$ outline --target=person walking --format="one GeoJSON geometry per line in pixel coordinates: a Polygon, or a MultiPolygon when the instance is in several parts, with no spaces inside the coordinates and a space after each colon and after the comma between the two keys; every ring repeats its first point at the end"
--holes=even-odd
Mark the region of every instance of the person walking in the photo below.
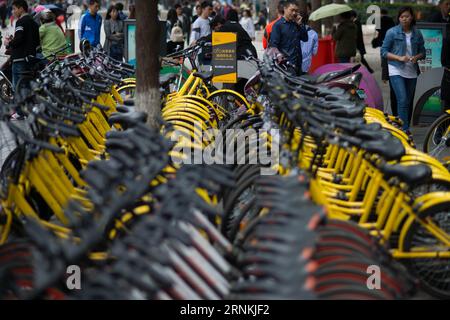
{"type": "Polygon", "coordinates": [[[176,4],[174,8],[175,8],[176,13],[178,22],[179,22],[179,26],[182,28],[184,37],[187,39],[189,37],[191,25],[190,23],[190,19],[183,13],[183,9],[181,5],[180,4],[176,4]]]}
{"type": "Polygon", "coordinates": [[[42,54],[44,58],[48,58],[56,53],[59,55],[63,55],[66,53],[63,49],[67,47],[66,39],[64,34],[60,28],[56,23],[56,17],[54,13],[47,9],[41,12],[41,26],[39,27],[40,45],[41,43],[42,54]]]}
{"type": "Polygon", "coordinates": [[[168,11],[167,18],[167,54],[169,54],[183,49],[185,45],[185,38],[182,27],[175,9],[173,8],[168,11]]]}
{"type": "Polygon", "coordinates": [[[428,20],[428,22],[439,23],[449,23],[450,21],[450,0],[440,0],[436,10],[431,14],[428,20]]]}
{"type": "MultiPolygon", "coordinates": [[[[211,22],[211,27],[213,31],[218,32],[229,32],[236,33],[237,37],[237,43],[236,54],[238,60],[244,60],[246,57],[251,56],[257,59],[257,52],[248,33],[238,21],[238,17],[237,12],[233,10],[229,12],[228,21],[223,17],[219,15],[213,18],[211,22]]],[[[212,33],[207,38],[207,40],[212,41],[212,33]]]]}
{"type": "MultiPolygon", "coordinates": [[[[396,25],[393,19],[388,15],[388,11],[384,8],[381,9],[380,28],[376,30],[378,35],[372,40],[372,46],[374,49],[380,47],[384,40],[386,34],[388,30],[396,25]]],[[[398,116],[397,106],[397,102],[393,88],[391,83],[389,80],[388,63],[386,58],[381,57],[381,79],[385,84],[389,82],[390,96],[390,102],[391,112],[393,116],[398,116]]]]}
{"type": "Polygon", "coordinates": [[[229,11],[233,9],[226,1],[224,1],[222,6],[223,18],[226,20],[228,20],[228,15],[229,11]]]}
{"type": "Polygon", "coordinates": [[[119,19],[123,21],[128,19],[128,16],[123,12],[124,8],[124,7],[123,3],[119,2],[118,1],[115,5],[115,6],[118,11],[119,19]]]}
{"type": "Polygon", "coordinates": [[[167,26],[167,32],[169,36],[172,29],[175,25],[179,23],[178,20],[177,13],[176,15],[176,10],[173,8],[172,8],[168,10],[167,14],[167,18],[166,22],[167,26]]]}
{"type": "Polygon", "coordinates": [[[7,4],[8,6],[7,0],[0,0],[0,15],[1,25],[2,29],[5,29],[7,27],[6,24],[6,20],[8,12],[7,4]]]}
{"type": "Polygon", "coordinates": [[[119,11],[116,5],[111,5],[108,9],[105,19],[104,28],[105,36],[104,49],[108,54],[111,57],[116,60],[122,61],[124,52],[124,24],[119,15],[119,11]]]}
{"type": "Polygon", "coordinates": [[[305,27],[302,22],[302,16],[298,14],[299,12],[297,1],[289,0],[284,2],[284,16],[277,21],[274,25],[270,37],[269,48],[276,48],[287,60],[291,65],[294,75],[300,75],[303,73],[302,68],[302,61],[303,57],[301,47],[301,41],[306,42],[308,41],[308,34],[305,27]]]}
{"type": "Polygon", "coordinates": [[[340,14],[340,23],[337,28],[333,28],[332,34],[332,38],[336,41],[335,55],[339,63],[350,63],[352,57],[356,56],[357,44],[357,28],[352,19],[352,15],[350,11],[340,14]]]}
{"type": "Polygon", "coordinates": [[[267,24],[267,19],[263,12],[261,10],[258,14],[258,20],[255,25],[256,26],[258,30],[264,30],[267,24]]]}
{"type": "Polygon", "coordinates": [[[382,8],[380,12],[381,13],[380,22],[380,28],[376,29],[377,33],[377,35],[372,41],[372,47],[375,48],[381,47],[382,44],[386,35],[387,31],[396,25],[393,18],[388,15],[388,13],[387,9],[383,8],[382,8]]]}
{"type": "Polygon", "coordinates": [[[183,4],[182,11],[184,15],[186,15],[190,22],[192,19],[192,7],[189,1],[184,1],[183,4]]]}
{"type": "Polygon", "coordinates": [[[195,13],[197,14],[193,15],[192,20],[192,25],[198,17],[201,16],[202,9],[200,4],[197,4],[195,7],[195,13]]]}
{"type": "Polygon", "coordinates": [[[80,41],[83,40],[88,40],[90,44],[94,47],[100,44],[100,37],[102,22],[102,17],[98,13],[100,6],[100,0],[89,0],[89,5],[88,9],[85,13],[80,20],[79,37],[80,41]]]}
{"type": "Polygon", "coordinates": [[[211,2],[207,1],[203,1],[200,6],[201,6],[201,14],[195,21],[192,26],[189,44],[193,45],[199,39],[210,34],[211,33],[209,16],[210,16],[213,7],[211,2]]]}
{"type": "MultiPolygon", "coordinates": [[[[12,80],[14,89],[15,91],[23,73],[31,70],[32,65],[29,60],[30,55],[35,58],[40,46],[39,30],[38,26],[33,19],[28,13],[28,3],[24,0],[14,0],[12,4],[12,10],[13,14],[17,20],[14,35],[12,39],[6,39],[5,42],[6,49],[9,49],[11,53],[12,67],[12,80]]],[[[15,114],[12,118],[22,118],[21,114],[15,114]]]]}
{"type": "Polygon", "coordinates": [[[132,19],[136,19],[136,10],[135,5],[130,5],[129,8],[129,17],[127,18],[132,19]]]}
{"type": "Polygon", "coordinates": [[[169,41],[167,43],[167,54],[170,54],[177,51],[183,50],[185,45],[185,37],[184,37],[182,28],[176,24],[172,29],[170,33],[169,41]]]}
{"type": "Polygon", "coordinates": [[[13,9],[12,6],[12,1],[14,0],[8,0],[8,14],[10,22],[10,26],[13,26],[14,22],[14,18],[15,18],[13,13],[12,10],[13,9]]]}
{"type": "Polygon", "coordinates": [[[352,19],[353,23],[356,25],[357,33],[356,45],[358,50],[360,54],[361,63],[363,64],[370,73],[374,73],[374,71],[370,66],[366,60],[364,56],[367,52],[366,52],[361,22],[358,18],[357,12],[353,10],[351,11],[352,19]]]}
{"type": "Polygon", "coordinates": [[[303,58],[302,56],[302,70],[304,73],[308,73],[311,66],[313,56],[317,55],[318,49],[318,33],[308,25],[309,17],[306,12],[302,12],[301,14],[303,18],[302,21],[304,23],[306,30],[308,34],[308,41],[306,42],[300,41],[303,58]]]}
{"type": "MultiPolygon", "coordinates": [[[[207,36],[211,33],[210,22],[209,18],[212,12],[213,7],[211,2],[207,1],[203,1],[201,4],[201,14],[195,21],[192,26],[191,34],[189,43],[191,45],[195,45],[199,39],[207,36]]],[[[204,46],[200,51],[198,55],[198,60],[201,65],[210,65],[212,58],[212,51],[210,47],[204,46]]]]}
{"type": "Polygon", "coordinates": [[[248,10],[244,10],[242,18],[241,18],[239,23],[248,34],[253,41],[255,40],[255,28],[254,23],[252,17],[251,11],[247,9],[248,10]]]}
{"type": "Polygon", "coordinates": [[[269,23],[265,28],[262,41],[263,47],[265,49],[267,49],[269,43],[270,37],[271,31],[272,33],[273,26],[284,14],[284,1],[282,0],[280,1],[279,2],[277,8],[277,18],[269,23]]]}
{"type": "Polygon", "coordinates": [[[424,45],[424,40],[420,30],[416,29],[415,24],[416,23],[413,9],[407,6],[399,9],[397,20],[400,21],[398,25],[388,30],[381,49],[381,53],[382,57],[387,58],[388,66],[389,78],[396,96],[398,112],[399,116],[403,122],[403,130],[409,132],[411,115],[412,111],[411,102],[414,96],[417,78],[420,71],[417,61],[426,58],[426,53],[424,45]]]}
{"type": "Polygon", "coordinates": [[[259,11],[263,14],[267,22],[268,16],[268,11],[266,2],[262,2],[261,7],[259,11]]]}

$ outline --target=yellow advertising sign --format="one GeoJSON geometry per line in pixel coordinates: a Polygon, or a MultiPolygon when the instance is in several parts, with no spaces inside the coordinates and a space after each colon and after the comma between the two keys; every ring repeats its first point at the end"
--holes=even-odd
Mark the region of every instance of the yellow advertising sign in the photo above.
{"type": "Polygon", "coordinates": [[[213,73],[214,75],[212,81],[214,83],[237,83],[237,34],[228,32],[212,32],[212,43],[213,49],[212,61],[213,73]]]}

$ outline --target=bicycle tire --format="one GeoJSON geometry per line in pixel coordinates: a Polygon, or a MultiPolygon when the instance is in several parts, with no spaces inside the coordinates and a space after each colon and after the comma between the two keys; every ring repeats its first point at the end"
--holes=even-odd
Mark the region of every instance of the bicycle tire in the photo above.
{"type": "MultiPolygon", "coordinates": [[[[362,262],[357,259],[348,258],[350,259],[344,259],[339,262],[335,261],[324,264],[319,267],[319,270],[324,270],[324,274],[327,273],[331,273],[335,272],[339,273],[343,270],[350,272],[360,271],[364,275],[364,279],[367,279],[369,275],[367,272],[367,268],[372,265],[377,265],[377,261],[366,261],[362,262]]],[[[399,276],[393,273],[389,270],[389,266],[379,266],[382,268],[381,277],[381,286],[383,289],[387,289],[394,295],[399,295],[403,294],[403,283],[399,280],[399,276]]]]}
{"type": "Polygon", "coordinates": [[[211,93],[207,98],[209,101],[213,101],[229,113],[233,112],[240,109],[244,107],[249,110],[250,105],[247,100],[243,96],[238,93],[232,90],[228,90],[218,90],[211,93]],[[220,100],[218,101],[215,100],[220,100]]]}
{"type": "MultiPolygon", "coordinates": [[[[450,277],[450,259],[446,258],[418,258],[414,259],[407,259],[405,263],[412,274],[420,281],[420,285],[424,291],[437,298],[450,299],[450,283],[448,280],[450,277]],[[439,272],[447,276],[441,277],[443,281],[441,282],[433,278],[433,275],[439,276],[439,272]],[[417,265],[422,263],[422,266],[417,265]]],[[[422,226],[419,222],[414,221],[409,228],[405,236],[403,251],[408,252],[415,246],[424,242],[428,245],[432,245],[430,235],[422,226]]],[[[450,202],[445,202],[439,204],[424,211],[419,214],[419,219],[424,219],[428,218],[433,219],[435,215],[443,214],[442,217],[444,220],[446,233],[450,235],[450,202]]],[[[442,228],[439,222],[438,226],[442,228]]]]}
{"type": "Polygon", "coordinates": [[[136,91],[136,84],[128,84],[117,88],[117,91],[122,98],[123,100],[134,99],[136,91]]]}
{"type": "Polygon", "coordinates": [[[318,294],[319,299],[338,300],[382,300],[387,298],[378,291],[380,290],[368,290],[367,287],[362,286],[349,283],[346,287],[342,288],[335,288],[327,291],[323,293],[318,294]]]}
{"type": "MultiPolygon", "coordinates": [[[[431,143],[435,143],[434,139],[435,139],[434,135],[438,129],[446,129],[450,126],[450,114],[446,113],[445,113],[435,120],[427,132],[425,136],[423,147],[423,151],[428,154],[431,150],[430,151],[429,144],[431,143]],[[444,126],[444,128],[439,127],[444,126]]],[[[450,150],[449,146],[445,148],[450,150]]]]}
{"type": "Polygon", "coordinates": [[[0,80],[0,99],[5,103],[12,103],[13,99],[13,93],[12,88],[9,83],[5,78],[4,78],[0,80]]]}

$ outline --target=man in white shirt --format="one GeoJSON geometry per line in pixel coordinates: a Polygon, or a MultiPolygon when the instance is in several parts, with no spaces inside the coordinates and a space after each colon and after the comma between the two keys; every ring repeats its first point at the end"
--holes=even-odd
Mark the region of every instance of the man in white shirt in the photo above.
{"type": "Polygon", "coordinates": [[[308,41],[306,42],[300,41],[303,59],[302,62],[302,70],[304,73],[308,73],[312,63],[312,58],[317,54],[318,50],[318,36],[317,32],[308,25],[308,21],[309,17],[306,12],[302,12],[299,14],[303,17],[302,21],[304,24],[308,34],[308,41]]]}
{"type": "Polygon", "coordinates": [[[209,17],[211,13],[213,8],[212,3],[208,1],[201,2],[201,14],[194,22],[192,26],[190,38],[190,43],[191,45],[195,44],[197,40],[203,37],[207,36],[211,33],[209,17]]]}

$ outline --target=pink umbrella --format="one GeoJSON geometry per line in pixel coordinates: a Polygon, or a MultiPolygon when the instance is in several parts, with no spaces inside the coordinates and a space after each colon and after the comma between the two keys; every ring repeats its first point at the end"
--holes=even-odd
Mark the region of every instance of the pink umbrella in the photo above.
{"type": "Polygon", "coordinates": [[[43,11],[46,10],[46,9],[47,8],[42,5],[38,5],[34,10],[35,13],[38,13],[43,11]]]}
{"type": "MultiPolygon", "coordinates": [[[[370,107],[375,108],[379,110],[384,110],[383,96],[380,88],[377,82],[372,74],[362,65],[357,72],[361,72],[363,76],[360,84],[360,88],[364,89],[366,96],[365,103],[370,107]]],[[[313,75],[317,75],[322,74],[328,72],[337,71],[349,68],[355,64],[347,63],[336,63],[334,64],[327,64],[320,67],[313,71],[313,75]]]]}

